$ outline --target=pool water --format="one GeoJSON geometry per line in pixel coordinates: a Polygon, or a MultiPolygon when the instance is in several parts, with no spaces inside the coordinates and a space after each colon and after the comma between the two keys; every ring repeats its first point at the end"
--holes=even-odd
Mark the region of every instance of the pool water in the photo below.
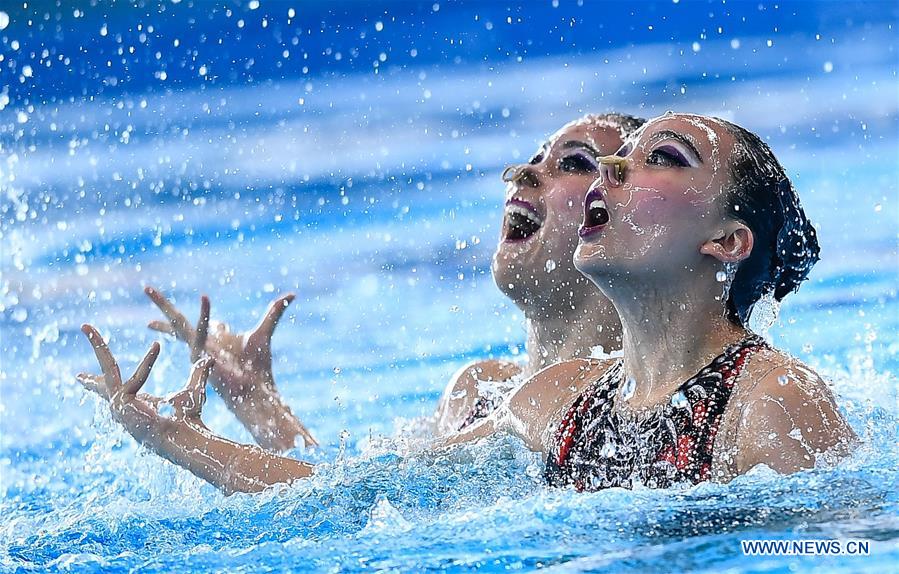
{"type": "MultiPolygon", "coordinates": [[[[59,8],[49,5],[0,7],[0,206],[0,322],[0,571],[490,571],[547,568],[563,571],[887,572],[899,562],[899,343],[897,13],[896,3],[643,3],[625,6],[587,3],[310,5],[267,2],[173,3],[59,8]],[[623,111],[649,117],[670,109],[720,115],[762,134],[791,175],[819,232],[823,257],[800,293],[787,299],[769,337],[812,366],[830,381],[844,413],[865,444],[841,464],[784,477],[760,467],[730,483],[580,494],[544,486],[540,458],[505,436],[443,452],[423,451],[423,424],[452,373],[475,358],[524,356],[523,316],[494,288],[489,268],[500,219],[503,166],[529,157],[547,135],[586,112],[623,111]],[[291,453],[320,464],[313,479],[262,494],[225,496],[197,478],[142,450],[75,381],[76,372],[98,370],[79,326],[88,321],[100,328],[127,373],[153,340],[164,345],[147,390],[164,395],[185,382],[190,363],[184,346],[144,328],[158,313],[142,293],[143,285],[156,285],[193,316],[201,293],[211,295],[213,316],[243,330],[254,325],[270,300],[287,290],[298,294],[274,338],[276,380],[288,402],[324,445],[319,451],[291,453]],[[868,539],[871,556],[744,557],[740,539],[868,539]]],[[[203,415],[210,428],[237,441],[251,438],[212,393],[203,415]]]]}

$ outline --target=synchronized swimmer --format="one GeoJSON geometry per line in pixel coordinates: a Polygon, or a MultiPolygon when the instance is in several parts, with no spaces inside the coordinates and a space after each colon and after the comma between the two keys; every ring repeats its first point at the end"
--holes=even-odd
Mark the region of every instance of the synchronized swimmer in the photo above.
{"type": "MultiPolygon", "coordinates": [[[[858,440],[841,415],[827,386],[811,369],[767,344],[745,326],[754,305],[765,296],[779,300],[797,289],[819,257],[816,235],[787,176],[769,148],[756,135],[727,121],[704,116],[670,113],[647,122],[614,114],[586,118],[562,128],[528,164],[506,170],[507,198],[502,237],[493,264],[495,281],[528,317],[528,362],[525,366],[491,360],[466,367],[447,387],[436,414],[439,448],[507,431],[545,457],[547,484],[587,490],[639,484],[662,488],[676,482],[726,481],[762,463],[784,474],[812,467],[820,456],[837,461],[858,440]],[[476,393],[478,380],[517,380],[509,396],[483,398],[476,393]],[[620,359],[589,359],[591,347],[623,348],[620,359]]],[[[279,397],[271,370],[271,335],[292,295],[276,299],[256,330],[239,337],[221,326],[210,329],[209,300],[203,297],[199,322],[194,326],[156,290],[146,290],[168,319],[150,325],[188,342],[195,363],[186,388],[166,399],[139,393],[160,350],[155,342],[131,378],[123,382],[114,358],[97,330],[84,325],[104,376],[80,375],[82,383],[108,400],[114,416],[141,444],[226,491],[255,491],[312,475],[314,465],[274,454],[302,438],[308,447],[317,442],[279,397]],[[200,419],[207,378],[260,445],[244,445],[215,436],[200,419]],[[172,416],[159,414],[162,401],[172,405],[172,416]]]]}

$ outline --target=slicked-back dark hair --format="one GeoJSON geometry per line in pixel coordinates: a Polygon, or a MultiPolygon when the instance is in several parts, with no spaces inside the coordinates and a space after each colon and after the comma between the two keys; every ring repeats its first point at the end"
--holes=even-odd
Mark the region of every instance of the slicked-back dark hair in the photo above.
{"type": "Polygon", "coordinates": [[[729,164],[733,183],[728,191],[727,214],[744,223],[753,233],[754,245],[748,258],[740,262],[730,287],[727,303],[728,319],[741,326],[747,322],[753,307],[763,295],[770,292],[778,302],[789,293],[797,290],[819,258],[820,250],[815,229],[807,218],[796,193],[784,170],[768,146],[756,134],[729,122],[719,119],[734,139],[734,148],[729,164]]]}

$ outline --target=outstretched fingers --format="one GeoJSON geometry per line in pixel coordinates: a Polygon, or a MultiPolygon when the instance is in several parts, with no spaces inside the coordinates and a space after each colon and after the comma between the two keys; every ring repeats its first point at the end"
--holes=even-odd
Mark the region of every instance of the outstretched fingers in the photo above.
{"type": "Polygon", "coordinates": [[[200,358],[205,349],[210,317],[210,300],[205,294],[201,298],[200,315],[198,320],[193,342],[191,346],[191,360],[195,362],[200,358]]]}
{"type": "Polygon", "coordinates": [[[76,375],[76,380],[86,389],[99,395],[104,398],[108,399],[109,397],[104,375],[99,375],[87,373],[80,373],[76,375]]]}
{"type": "MultiPolygon", "coordinates": [[[[146,294],[151,300],[162,312],[168,320],[171,326],[171,332],[184,341],[190,343],[194,338],[194,330],[187,318],[165,297],[159,291],[152,287],[148,286],[144,290],[146,294]]],[[[152,322],[149,326],[157,330],[158,322],[152,322]]]]}
{"type": "Polygon", "coordinates": [[[295,298],[295,295],[291,293],[278,298],[271,303],[266,313],[258,325],[251,333],[248,338],[246,343],[247,351],[251,353],[261,353],[265,354],[270,353],[270,344],[273,333],[285,310],[295,298]]]}
{"type": "Polygon", "coordinates": [[[206,399],[206,384],[215,360],[210,357],[204,357],[194,363],[188,382],[184,389],[173,396],[171,402],[177,413],[180,417],[191,418],[199,418],[206,399]]]}
{"type": "Polygon", "coordinates": [[[107,391],[107,396],[111,396],[114,393],[121,387],[122,383],[120,371],[118,366],[106,343],[98,331],[92,326],[88,324],[84,324],[81,329],[88,339],[91,344],[104,376],[104,381],[107,391]]]}
{"type": "Polygon", "coordinates": [[[158,342],[154,342],[132,376],[125,383],[122,388],[122,394],[129,396],[134,396],[142,387],[148,379],[151,369],[158,357],[160,350],[160,346],[158,342]]]}
{"type": "Polygon", "coordinates": [[[172,335],[176,335],[175,331],[170,322],[162,320],[154,320],[148,323],[148,328],[160,332],[164,334],[172,335]]]}

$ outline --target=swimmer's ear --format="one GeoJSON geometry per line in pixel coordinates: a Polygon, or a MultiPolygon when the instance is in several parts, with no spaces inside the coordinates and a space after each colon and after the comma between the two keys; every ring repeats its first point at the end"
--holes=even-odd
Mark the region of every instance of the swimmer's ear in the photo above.
{"type": "Polygon", "coordinates": [[[724,227],[717,230],[714,236],[704,243],[700,248],[700,253],[711,256],[725,263],[736,263],[748,257],[751,253],[754,242],[753,232],[743,223],[736,221],[729,221],[724,227]]]}

